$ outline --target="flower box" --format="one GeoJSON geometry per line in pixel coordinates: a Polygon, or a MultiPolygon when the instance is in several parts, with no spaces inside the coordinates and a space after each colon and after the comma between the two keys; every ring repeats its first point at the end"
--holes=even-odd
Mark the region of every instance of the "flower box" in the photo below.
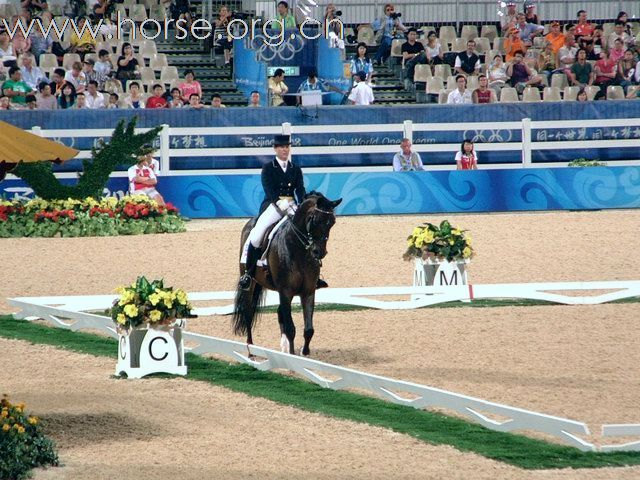
{"type": "Polygon", "coordinates": [[[451,285],[468,285],[468,269],[469,259],[462,259],[449,261],[445,260],[436,260],[429,258],[425,260],[421,258],[415,258],[413,285],[418,286],[451,285]]]}

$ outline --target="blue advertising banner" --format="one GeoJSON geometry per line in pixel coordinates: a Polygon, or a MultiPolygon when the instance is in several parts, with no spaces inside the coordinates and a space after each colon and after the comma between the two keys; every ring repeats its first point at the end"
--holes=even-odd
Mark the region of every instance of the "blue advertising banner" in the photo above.
{"type": "MultiPolygon", "coordinates": [[[[508,169],[465,171],[433,171],[398,173],[391,172],[306,174],[305,179],[306,189],[321,191],[331,199],[344,198],[337,211],[340,215],[492,212],[509,211],[608,209],[640,207],[640,167],[589,167],[591,168],[508,169]]],[[[248,217],[255,215],[264,196],[259,175],[180,175],[160,177],[159,188],[165,199],[178,207],[184,216],[193,218],[248,217]]],[[[32,193],[20,180],[4,180],[0,185],[0,194],[8,198],[29,198],[32,193]]],[[[127,178],[117,177],[110,181],[107,194],[123,195],[127,187],[127,178]]]]}

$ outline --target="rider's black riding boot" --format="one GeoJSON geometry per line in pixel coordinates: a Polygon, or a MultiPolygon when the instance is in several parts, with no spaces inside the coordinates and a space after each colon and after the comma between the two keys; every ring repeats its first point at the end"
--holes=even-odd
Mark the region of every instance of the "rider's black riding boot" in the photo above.
{"type": "Polygon", "coordinates": [[[255,275],[256,270],[257,266],[257,262],[260,258],[261,252],[259,248],[255,247],[250,243],[249,244],[247,255],[246,268],[245,272],[239,281],[239,288],[246,290],[251,286],[252,279],[255,275]]]}

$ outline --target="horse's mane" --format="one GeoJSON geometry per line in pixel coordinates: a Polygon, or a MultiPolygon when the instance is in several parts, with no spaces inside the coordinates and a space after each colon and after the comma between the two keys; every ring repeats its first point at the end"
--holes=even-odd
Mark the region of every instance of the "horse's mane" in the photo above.
{"type": "Polygon", "coordinates": [[[296,211],[293,218],[293,222],[297,223],[306,218],[310,210],[316,207],[326,211],[334,211],[330,201],[320,192],[310,191],[305,197],[303,201],[299,206],[296,211]]]}

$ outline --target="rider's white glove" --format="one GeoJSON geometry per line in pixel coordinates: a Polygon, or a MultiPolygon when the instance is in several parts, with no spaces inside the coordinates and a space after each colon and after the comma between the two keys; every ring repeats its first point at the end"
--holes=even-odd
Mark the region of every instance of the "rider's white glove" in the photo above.
{"type": "Polygon", "coordinates": [[[283,199],[279,199],[276,203],[276,205],[281,211],[285,212],[291,207],[293,202],[290,200],[285,198],[281,198],[283,199]]]}

